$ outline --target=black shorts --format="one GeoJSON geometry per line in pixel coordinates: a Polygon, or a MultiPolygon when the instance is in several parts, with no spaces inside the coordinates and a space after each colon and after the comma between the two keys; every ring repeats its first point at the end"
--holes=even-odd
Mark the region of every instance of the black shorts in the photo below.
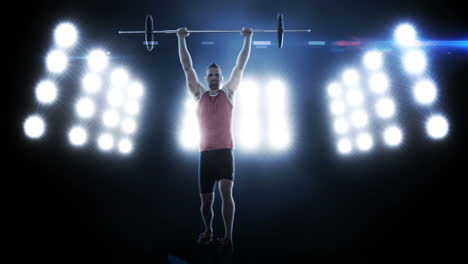
{"type": "Polygon", "coordinates": [[[214,192],[215,184],[221,179],[228,179],[234,181],[235,170],[233,149],[217,149],[215,150],[208,150],[200,152],[199,169],[199,187],[200,193],[209,193],[214,192]]]}

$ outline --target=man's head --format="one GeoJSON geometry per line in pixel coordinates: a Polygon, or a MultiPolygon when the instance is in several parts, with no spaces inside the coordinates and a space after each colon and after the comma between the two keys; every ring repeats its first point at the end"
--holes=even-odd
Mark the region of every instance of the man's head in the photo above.
{"type": "Polygon", "coordinates": [[[215,90],[220,89],[221,83],[223,80],[222,72],[220,67],[217,64],[213,63],[207,67],[206,72],[205,80],[207,83],[210,90],[215,90]]]}

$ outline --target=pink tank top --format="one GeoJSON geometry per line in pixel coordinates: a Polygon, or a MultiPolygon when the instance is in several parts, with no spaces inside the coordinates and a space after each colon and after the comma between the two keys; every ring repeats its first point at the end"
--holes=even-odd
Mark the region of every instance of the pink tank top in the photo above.
{"type": "Polygon", "coordinates": [[[216,96],[213,96],[208,92],[203,93],[198,103],[197,113],[200,131],[200,151],[219,149],[234,149],[234,144],[232,134],[232,116],[233,106],[224,90],[220,90],[216,96]]]}

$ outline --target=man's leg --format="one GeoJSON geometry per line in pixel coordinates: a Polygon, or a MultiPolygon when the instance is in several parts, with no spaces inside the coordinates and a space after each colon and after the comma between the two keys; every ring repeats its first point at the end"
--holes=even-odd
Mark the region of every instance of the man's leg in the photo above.
{"type": "Polygon", "coordinates": [[[214,177],[215,173],[213,164],[210,152],[201,152],[200,156],[199,171],[199,187],[201,203],[200,211],[205,228],[205,232],[200,235],[198,242],[201,243],[206,243],[211,241],[213,234],[213,219],[214,215],[213,211],[214,195],[214,190],[216,182],[214,177]]]}
{"type": "Polygon", "coordinates": [[[233,185],[233,181],[228,179],[219,179],[219,190],[221,194],[222,200],[222,211],[225,230],[225,234],[224,238],[228,240],[232,240],[232,234],[233,226],[235,211],[235,205],[234,200],[232,194],[233,185]]]}
{"type": "Polygon", "coordinates": [[[201,207],[200,209],[203,220],[205,227],[205,233],[213,234],[213,229],[212,225],[213,221],[213,217],[214,213],[213,212],[214,192],[210,192],[212,193],[204,193],[200,194],[201,200],[201,207]]]}

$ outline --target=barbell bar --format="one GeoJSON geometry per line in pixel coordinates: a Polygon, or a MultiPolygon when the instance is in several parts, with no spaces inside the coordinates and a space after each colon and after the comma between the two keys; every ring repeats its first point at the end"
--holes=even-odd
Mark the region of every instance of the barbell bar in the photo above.
{"type": "MultiPolygon", "coordinates": [[[[145,43],[148,51],[152,51],[154,47],[154,34],[172,34],[177,33],[177,30],[154,30],[153,16],[147,14],[145,22],[145,31],[119,31],[118,34],[145,34],[145,43]]],[[[252,29],[253,32],[268,33],[277,33],[278,44],[278,48],[282,48],[283,45],[284,33],[305,32],[310,32],[310,29],[300,30],[284,30],[284,24],[283,15],[278,13],[277,20],[277,30],[252,29]]],[[[227,33],[234,32],[241,33],[241,30],[188,30],[187,33],[227,33]]]]}

